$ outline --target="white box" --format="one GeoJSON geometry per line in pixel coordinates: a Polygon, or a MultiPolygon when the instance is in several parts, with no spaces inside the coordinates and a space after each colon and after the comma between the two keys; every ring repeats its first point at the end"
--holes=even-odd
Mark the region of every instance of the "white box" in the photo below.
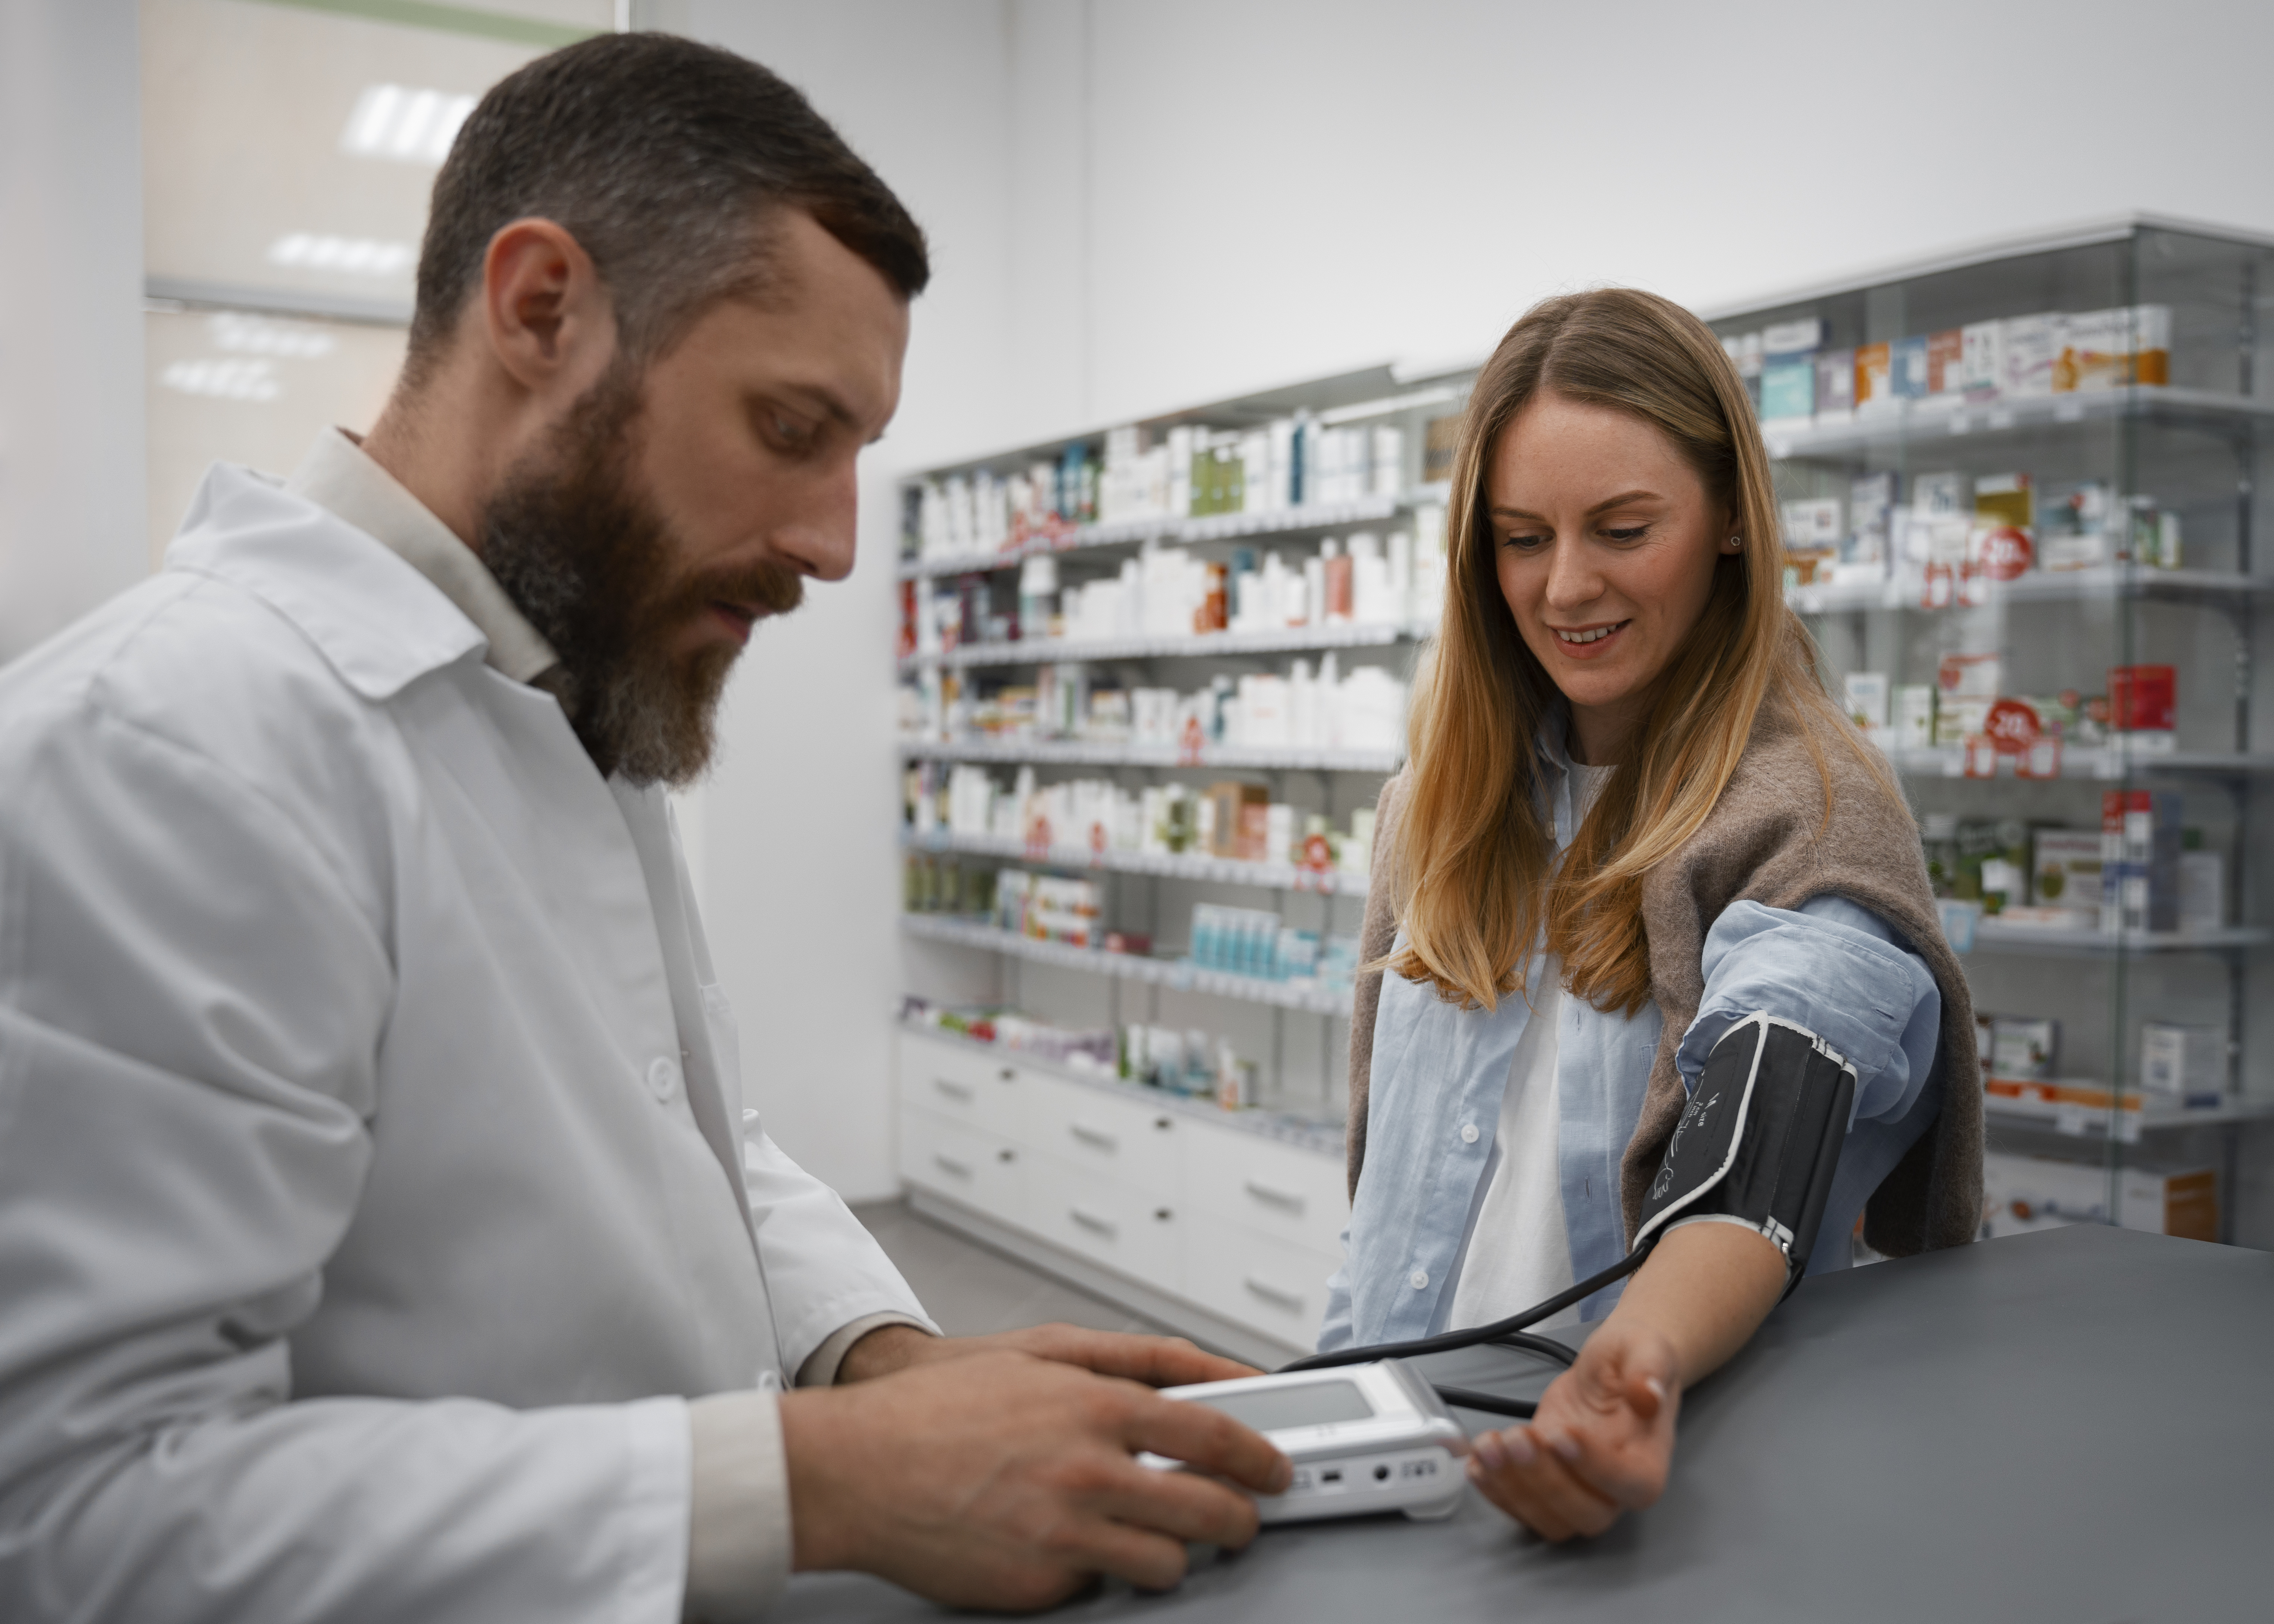
{"type": "Polygon", "coordinates": [[[2199,1106],[2216,1105],[2224,1097],[2228,1081],[2227,1034],[2219,1028],[2152,1022],[2143,1024],[2140,1080],[2143,1092],[2183,1104],[2199,1106]]]}
{"type": "Polygon", "coordinates": [[[1845,708],[1852,719],[1864,728],[1885,728],[1889,721],[1890,687],[1887,673],[1858,671],[1847,673],[1844,679],[1845,708]]]}
{"type": "Polygon", "coordinates": [[[2046,395],[2053,393],[2057,365],[2062,354],[2065,319],[2058,314],[2044,313],[2009,319],[2002,324],[2002,358],[2001,394],[2014,397],[2046,395]]]}
{"type": "Polygon", "coordinates": [[[1931,685],[1914,684],[1897,687],[1893,693],[1893,731],[1894,746],[1901,749],[1924,749],[1933,747],[1935,690],[1931,685]]]}

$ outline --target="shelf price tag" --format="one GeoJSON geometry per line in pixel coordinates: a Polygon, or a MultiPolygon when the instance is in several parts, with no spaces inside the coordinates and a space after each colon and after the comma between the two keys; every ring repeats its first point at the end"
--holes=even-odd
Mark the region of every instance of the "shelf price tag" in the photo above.
{"type": "Polygon", "coordinates": [[[1987,733],[1967,735],[1963,746],[1963,776],[1969,778],[1992,778],[1996,777],[1999,751],[1993,740],[1987,733]]]}

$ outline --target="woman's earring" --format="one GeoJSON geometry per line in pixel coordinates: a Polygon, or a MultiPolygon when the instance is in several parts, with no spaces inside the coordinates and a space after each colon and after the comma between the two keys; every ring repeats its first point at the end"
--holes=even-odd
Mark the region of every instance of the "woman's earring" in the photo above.
{"type": "Polygon", "coordinates": [[[1740,550],[1742,544],[1742,538],[1738,536],[1731,536],[1725,545],[1732,552],[1740,550]]]}

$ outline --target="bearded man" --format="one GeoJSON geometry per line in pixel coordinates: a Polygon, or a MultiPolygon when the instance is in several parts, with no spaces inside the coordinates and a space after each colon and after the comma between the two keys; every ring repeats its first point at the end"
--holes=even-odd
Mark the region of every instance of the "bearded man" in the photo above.
{"type": "Polygon", "coordinates": [[[1171,1583],[1188,1538],[1240,1544],[1255,1530],[1253,1503],[1210,1475],[1270,1492],[1288,1468],[1254,1432],[1145,1387],[1239,1372],[1183,1343],[1049,1327],[971,1343],[946,1340],[837,1197],[788,1161],[742,1106],[734,1024],[714,977],[663,792],[704,770],[719,692],[754,625],[853,568],[855,457],[895,410],[911,300],[929,277],[924,238],[894,197],[794,91],[754,64],[665,35],[594,40],[531,64],[484,98],[438,176],[404,377],[367,439],[328,432],[290,482],[215,468],[157,575],[0,673],[0,1606],[9,1620],[656,1620],[750,1616],[800,1568],[865,1568],[955,1604],[1041,1605],[1101,1572],[1171,1583]],[[1191,1474],[1143,1470],[1141,1448],[1187,1460],[1191,1474]]]}

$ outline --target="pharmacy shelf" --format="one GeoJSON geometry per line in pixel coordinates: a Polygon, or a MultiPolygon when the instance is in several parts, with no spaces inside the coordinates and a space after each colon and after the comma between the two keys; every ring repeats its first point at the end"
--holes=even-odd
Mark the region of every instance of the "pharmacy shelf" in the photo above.
{"type": "Polygon", "coordinates": [[[981,740],[944,741],[902,739],[898,748],[904,759],[1109,767],[1222,769],[1261,771],[1304,771],[1390,774],[1398,771],[1405,759],[1403,749],[1343,749],[1205,745],[1195,754],[1174,746],[1074,741],[981,740]]]}
{"type": "MultiPolygon", "coordinates": [[[[2112,565],[2082,569],[2031,571],[2013,581],[1987,583],[1987,605],[2121,598],[2215,600],[2274,592],[2274,576],[2187,569],[2164,569],[2138,565],[2112,565]]],[[[1942,613],[1922,605],[1920,582],[1912,577],[1890,577],[1863,582],[1792,587],[1786,593],[1787,603],[1802,615],[1879,610],[1942,613]]]]}
{"type": "Polygon", "coordinates": [[[1121,1098],[1291,1144],[1317,1154],[1340,1158],[1345,1152],[1344,1131],[1342,1124],[1265,1106],[1228,1111],[1210,1100],[1178,1094],[1111,1075],[1101,1070],[1051,1059],[1035,1052],[977,1039],[920,1019],[902,1019],[901,1030],[930,1041],[954,1045],[997,1062],[1049,1075],[1121,1098]]]}
{"type": "Polygon", "coordinates": [[[995,927],[949,917],[905,914],[900,917],[903,931],[912,936],[975,948],[1086,973],[1320,1014],[1349,1017],[1352,1004],[1352,990],[1310,981],[1276,981],[1201,969],[1187,962],[1081,948],[1030,937],[995,927]]]}
{"type": "MultiPolygon", "coordinates": [[[[2063,749],[2060,778],[2108,781],[2148,775],[2243,778],[2274,773],[2274,753],[2172,751],[2153,753],[2109,746],[2063,749]]],[[[1964,778],[1964,751],[1961,746],[1891,751],[1891,759],[1900,773],[1909,778],[1964,778]]],[[[2012,775],[2010,763],[2000,771],[2001,779],[2012,775]]]]}
{"type": "Polygon", "coordinates": [[[2112,1116],[2120,1118],[2112,1124],[2119,1142],[2135,1142],[2143,1133],[2180,1131],[2274,1118],[2274,1099],[2230,1098],[2218,1106],[2190,1108],[2130,1094],[2120,1112],[2109,1108],[2033,1098],[2019,1098],[1984,1092],[1984,1114],[1995,1123],[2027,1128],[2047,1129],[2064,1136],[2107,1138],[2112,1116]]]}
{"type": "Polygon", "coordinates": [[[1197,635],[1135,636],[1104,639],[1052,638],[962,645],[953,650],[902,657],[898,665],[903,673],[931,666],[958,667],[1163,658],[1217,658],[1389,645],[1411,637],[1409,628],[1395,624],[1342,624],[1284,628],[1258,632],[1227,631],[1197,635]]]}
{"type": "Polygon", "coordinates": [[[1972,951],[2059,957],[2107,957],[2118,954],[2239,952],[2274,943],[2274,931],[2263,928],[2231,928],[2205,931],[2127,931],[2120,935],[2091,929],[2018,924],[1987,916],[1977,921],[1972,951]]]}
{"type": "Polygon", "coordinates": [[[2112,420],[2137,413],[2150,421],[2236,432],[2274,419],[2274,400],[2165,386],[2137,386],[2102,391],[2004,398],[1977,403],[1943,398],[1891,401],[1840,419],[1771,419],[1761,425],[1772,458],[1835,458],[1895,443],[2031,431],[2049,425],[2112,420]]]}
{"type": "Polygon", "coordinates": [[[1429,499],[1427,492],[1337,503],[1317,503],[1276,509],[1186,517],[1160,516],[1071,528],[1056,535],[1040,534],[999,550],[908,560],[898,566],[898,579],[909,580],[992,571],[1015,567],[1030,556],[1063,553],[1162,541],[1193,543],[1329,529],[1347,524],[1384,521],[1429,499]]]}
{"type": "Polygon", "coordinates": [[[1284,891],[1304,891],[1361,897],[1367,893],[1367,876],[1336,869],[1317,871],[1289,865],[1240,861],[1193,853],[1150,853],[1111,847],[1097,852],[1086,846],[1051,846],[1039,850],[1013,837],[942,833],[927,836],[904,834],[903,842],[909,850],[957,853],[997,857],[1066,868],[1103,869],[1284,891]]]}

